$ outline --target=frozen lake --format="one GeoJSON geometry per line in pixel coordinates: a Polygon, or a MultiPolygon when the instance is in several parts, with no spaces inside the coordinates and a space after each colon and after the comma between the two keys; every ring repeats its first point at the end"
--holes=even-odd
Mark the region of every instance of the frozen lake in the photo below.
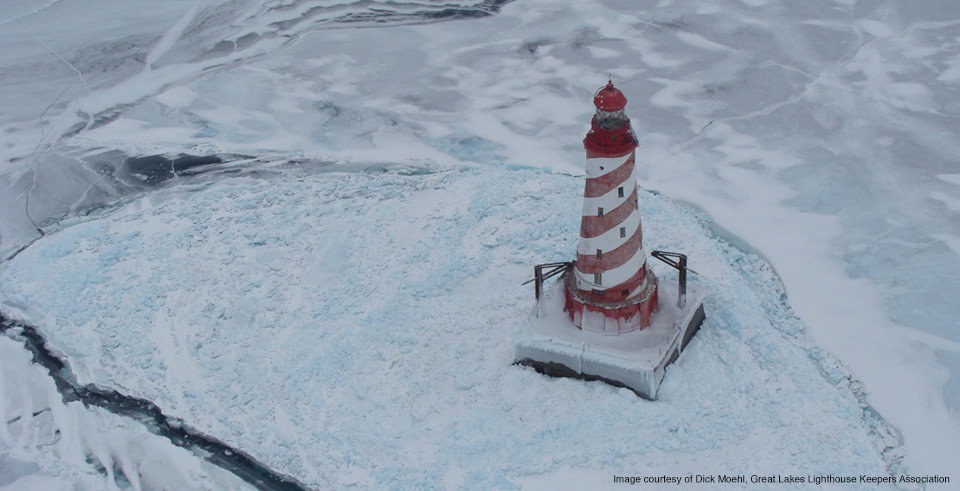
{"type": "MultiPolygon", "coordinates": [[[[591,95],[610,75],[630,100],[627,109],[639,138],[640,184],[650,190],[644,222],[648,241],[688,245],[714,266],[728,297],[715,299],[699,343],[666,378],[662,406],[639,406],[658,422],[722,365],[727,389],[757,404],[711,407],[700,421],[718,435],[721,466],[733,473],[754,447],[795,450],[795,461],[771,452],[769,466],[801,466],[811,471],[890,469],[870,420],[892,425],[902,437],[903,470],[915,475],[948,473],[960,446],[960,265],[960,168],[959,162],[960,12],[947,0],[914,5],[846,0],[791,3],[735,1],[435,3],[259,2],[114,2],[96,9],[75,0],[2,3],[0,122],[0,250],[6,258],[38,237],[37,225],[49,234],[1,265],[2,309],[39,327],[83,379],[136,393],[246,449],[316,486],[350,484],[329,470],[349,465],[358,484],[377,485],[402,476],[432,487],[538,485],[522,476],[586,476],[616,470],[565,452],[557,441],[581,435],[585,454],[599,435],[623,430],[563,413],[529,427],[508,417],[557,398],[604,399],[604,413],[642,404],[594,385],[550,381],[538,392],[528,387],[543,381],[509,365],[509,320],[526,314],[531,293],[518,286],[534,263],[568,259],[574,248],[584,136],[592,112],[591,95]],[[385,455],[343,453],[371,430],[347,415],[422,401],[454,423],[446,405],[495,404],[493,413],[468,412],[467,424],[434,427],[438,439],[397,430],[385,455]],[[276,408],[250,395],[291,384],[306,359],[321,373],[353,366],[354,389],[325,374],[311,393],[334,393],[329,433],[299,433],[294,409],[317,401],[297,391],[276,408]],[[483,452],[520,463],[501,474],[475,473],[442,459],[474,457],[492,425],[502,424],[521,449],[549,449],[542,462],[486,442],[483,452]],[[405,353],[409,378],[455,384],[437,393],[412,383],[381,390],[373,400],[357,394],[391,379],[366,372],[405,353]],[[283,427],[302,440],[290,449],[331,449],[326,461],[313,462],[256,433],[283,427]],[[816,449],[802,442],[804,423],[822,430],[856,428],[857,438],[816,449]],[[748,408],[771,406],[775,391],[821,393],[804,407],[775,407],[773,420],[748,408]],[[391,474],[378,459],[405,446],[443,451],[418,464],[400,460],[391,474]],[[755,442],[722,421],[738,412],[785,443],[755,442]],[[332,324],[327,357],[310,350],[304,332],[328,317],[332,324]],[[420,356],[441,360],[457,355],[435,371],[413,363],[420,356]],[[259,374],[242,372],[274,358],[279,368],[259,374]],[[228,318],[238,338],[210,334],[228,318]],[[188,349],[198,335],[220,356],[188,349]],[[286,343],[268,333],[277,325],[291,326],[286,343]],[[771,353],[783,353],[784,372],[766,364],[771,353]],[[453,348],[426,347],[427,331],[453,348]],[[227,414],[205,420],[201,408],[218,408],[227,414]],[[269,416],[272,425],[254,430],[247,423],[269,416]],[[463,358],[486,368],[459,372],[463,358]],[[734,370],[730,358],[744,350],[750,354],[734,370]],[[368,275],[385,275],[389,284],[364,282],[368,275]],[[354,360],[362,345],[381,347],[354,360]],[[478,335],[473,322],[499,333],[478,335]],[[856,393],[871,407],[865,420],[856,393]],[[770,387],[751,384],[775,376],[770,387]],[[830,419],[813,416],[831,407],[830,419]]],[[[29,430],[0,430],[1,452],[37,466],[29,475],[52,475],[53,465],[95,475],[95,467],[48,450],[23,450],[29,430]]],[[[690,435],[656,457],[623,449],[617,455],[677,472],[706,461],[708,433],[690,435]]],[[[48,396],[5,405],[7,420],[56,404],[48,396]]],[[[666,427],[633,422],[638,441],[662,441],[666,427]]],[[[36,371],[22,356],[2,357],[3,375],[36,371]]],[[[392,428],[395,417],[420,419],[421,430],[437,422],[413,411],[380,420],[370,428],[392,428]]],[[[90,435],[60,419],[61,431],[90,435]]]]}

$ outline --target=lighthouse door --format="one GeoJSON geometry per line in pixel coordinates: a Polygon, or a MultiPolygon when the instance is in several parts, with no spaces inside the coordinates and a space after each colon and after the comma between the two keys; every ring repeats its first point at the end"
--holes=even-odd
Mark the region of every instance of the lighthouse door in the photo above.
{"type": "Polygon", "coordinates": [[[604,334],[609,335],[618,335],[619,333],[618,319],[604,316],[603,318],[604,322],[604,334]]]}

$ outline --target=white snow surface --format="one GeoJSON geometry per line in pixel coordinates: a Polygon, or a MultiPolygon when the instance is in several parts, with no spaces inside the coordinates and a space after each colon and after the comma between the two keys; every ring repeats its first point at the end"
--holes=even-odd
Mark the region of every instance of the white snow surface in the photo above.
{"type": "Polygon", "coordinates": [[[235,476],[205,461],[187,450],[173,446],[167,439],[151,434],[139,423],[98,408],[85,408],[81,402],[64,403],[53,382],[42,367],[30,363],[30,355],[17,341],[0,336],[0,392],[4,395],[0,408],[0,490],[34,489],[53,490],[106,489],[252,489],[235,476]]]}
{"type": "Polygon", "coordinates": [[[761,260],[715,239],[694,214],[660,196],[644,193],[641,203],[650,248],[688,251],[713,298],[707,303],[707,323],[668,373],[655,404],[607,384],[545,377],[530,369],[513,366],[513,341],[532,305],[532,289],[520,285],[537,260],[562,260],[576,247],[580,178],[527,169],[464,167],[426,173],[428,169],[353,174],[292,169],[183,185],[138,198],[94,220],[76,220],[25,250],[4,267],[0,287],[9,305],[26,305],[43,315],[20,314],[44,328],[52,344],[69,359],[80,383],[97,383],[156,402],[167,413],[248,452],[275,469],[316,488],[382,487],[495,489],[523,484],[523,479],[567,469],[606,470],[610,473],[745,473],[795,472],[885,474],[888,469],[879,452],[896,439],[871,429],[844,370],[813,347],[781,299],[776,276],[761,260]]]}
{"type": "MultiPolygon", "coordinates": [[[[960,454],[960,203],[960,103],[960,14],[953,0],[923,2],[814,0],[806,2],[703,0],[679,2],[516,0],[491,17],[437,23],[413,14],[472,2],[144,1],[9,0],[0,3],[0,251],[5,257],[37,236],[32,220],[54,231],[53,221],[127,195],[115,182],[116,154],[245,154],[267,163],[270,179],[302,178],[344,200],[305,196],[277,212],[283,221],[257,223],[257,210],[246,210],[248,235],[221,243],[203,229],[182,237],[209,210],[230,210],[236,200],[282,201],[299,188],[251,178],[176,182],[161,195],[133,199],[100,220],[95,214],[38,242],[4,266],[3,303],[50,335],[85,377],[163,399],[160,405],[189,415],[208,410],[188,403],[224,395],[185,390],[222,381],[204,376],[215,342],[191,347],[192,336],[218,337],[228,324],[246,332],[221,358],[306,360],[295,308],[319,287],[325,300],[300,309],[313,313],[328,303],[340,322],[330,351],[371,342],[347,326],[402,326],[377,330],[392,347],[382,357],[422,353],[419,343],[450,328],[468,331],[444,356],[480,356],[488,371],[468,366],[446,377],[479,381],[433,399],[472,397],[456,442],[467,450],[429,458],[478,459],[492,433],[466,438],[486,413],[468,410],[514,397],[514,407],[531,408],[529,385],[542,382],[501,367],[500,335],[490,335],[530,308],[530,292],[516,287],[533,264],[573,257],[580,189],[572,177],[584,174],[581,141],[592,113],[591,96],[609,74],[630,100],[627,110],[641,143],[637,158],[641,183],[700,211],[697,216],[647,196],[650,213],[687,217],[688,227],[647,230],[646,242],[678,249],[701,239],[693,260],[715,261],[717,277],[745,277],[735,288],[708,304],[709,323],[666,380],[658,404],[636,406],[669,423],[671,399],[720,388],[700,385],[701,366],[722,355],[727,365],[741,353],[790,365],[784,384],[827,393],[796,407],[831,407],[848,372],[864,384],[867,404],[902,433],[905,468],[914,474],[949,473],[960,454]],[[457,211],[491,194],[492,216],[517,216],[497,223],[435,207],[446,202],[457,211]],[[305,170],[322,162],[344,171],[399,167],[429,175],[316,174],[305,170]],[[553,206],[539,215],[511,208],[524,197],[522,183],[550,183],[529,201],[553,206]],[[290,351],[271,351],[258,327],[290,329],[290,351]],[[396,241],[394,250],[349,247],[354,236],[396,241]],[[297,213],[314,214],[314,235],[294,233],[297,213]],[[762,354],[767,350],[815,353],[811,362],[762,354]],[[214,297],[212,313],[170,310],[214,297]],[[459,311],[428,310],[421,298],[458,303],[459,311]],[[174,238],[212,258],[195,265],[174,238]],[[371,272],[394,275],[389,285],[360,279],[371,272]],[[368,200],[390,190],[398,194],[380,208],[368,200]],[[422,234],[434,234],[434,250],[419,246],[422,234]],[[311,265],[290,278],[290,261],[311,265]],[[750,345],[755,327],[769,346],[750,345]],[[283,247],[267,239],[291,236],[283,247]],[[142,333],[131,341],[123,329],[142,333]]],[[[788,442],[739,440],[721,423],[710,431],[727,437],[709,457],[695,442],[643,426],[655,447],[605,447],[591,412],[577,429],[559,422],[543,435],[580,434],[590,458],[641,452],[654,467],[679,471],[738,459],[758,448],[774,467],[789,458],[768,450],[800,445],[792,465],[816,467],[818,460],[797,441],[800,422],[781,430],[788,442]]],[[[317,438],[302,445],[304,463],[326,448],[357,454],[324,456],[339,468],[335,474],[319,462],[291,472],[317,483],[382,482],[387,472],[349,442],[317,438]]],[[[548,451],[502,472],[507,481],[548,485],[557,476],[596,475],[596,461],[548,451]],[[517,478],[527,471],[546,473],[541,481],[517,478]]],[[[346,407],[330,419],[344,426],[348,410],[361,415],[399,393],[437,390],[397,376],[401,382],[373,398],[325,397],[346,407]]],[[[275,428],[250,430],[237,422],[258,415],[252,410],[222,423],[197,414],[214,433],[282,438],[275,428]]],[[[713,402],[748,414],[764,404],[738,404],[741,397],[772,401],[766,385],[719,396],[713,402]]],[[[807,417],[816,428],[862,426],[859,412],[849,408],[824,419],[807,417]]],[[[490,473],[450,470],[447,484],[496,485],[490,473]]],[[[363,371],[384,366],[342,356],[361,386],[340,388],[336,394],[362,392],[363,371]]],[[[728,368],[729,383],[749,384],[780,372],[728,368]]],[[[257,391],[239,382],[228,386],[224,413],[257,391]]],[[[879,465],[866,449],[847,460],[828,447],[836,465],[879,465]]],[[[549,381],[565,394],[605,390],[569,381],[549,381]]],[[[274,448],[265,459],[294,470],[297,460],[274,448]]],[[[23,358],[4,358],[4,370],[34,370],[23,358]]],[[[435,468],[395,465],[406,472],[436,478],[435,468]]],[[[836,445],[875,445],[883,436],[859,437],[836,445]]],[[[398,449],[377,440],[376,449],[392,456],[398,449]]],[[[323,375],[347,383],[345,368],[323,375]]],[[[386,382],[370,375],[367,388],[386,382]]]]}

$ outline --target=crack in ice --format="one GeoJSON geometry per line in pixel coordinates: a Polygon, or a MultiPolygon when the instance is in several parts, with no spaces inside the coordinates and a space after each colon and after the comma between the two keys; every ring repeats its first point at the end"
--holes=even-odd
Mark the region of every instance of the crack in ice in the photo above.
{"type": "MultiPolygon", "coordinates": [[[[166,415],[151,401],[126,395],[110,389],[105,389],[92,384],[80,385],[67,364],[48,349],[44,338],[37,328],[9,319],[0,311],[0,334],[21,342],[33,356],[33,362],[45,367],[65,402],[79,401],[85,404],[100,407],[118,415],[131,418],[143,424],[150,432],[166,438],[173,444],[186,449],[233,474],[259,489],[285,491],[299,491],[308,488],[292,477],[275,472],[251,456],[216,439],[186,427],[180,420],[166,415]]],[[[108,475],[114,471],[107,469],[108,475]]]]}

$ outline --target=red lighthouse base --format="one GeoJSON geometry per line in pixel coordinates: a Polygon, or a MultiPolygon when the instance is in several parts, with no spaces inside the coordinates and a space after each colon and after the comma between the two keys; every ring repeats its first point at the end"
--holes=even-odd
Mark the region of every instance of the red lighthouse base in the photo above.
{"type": "MultiPolygon", "coordinates": [[[[689,291],[682,307],[678,306],[677,285],[674,281],[662,281],[659,297],[662,303],[656,315],[648,316],[649,325],[642,329],[634,329],[616,336],[605,335],[579,328],[564,309],[569,297],[566,279],[562,279],[552,284],[542,296],[515,339],[515,363],[535,368],[538,372],[553,376],[603,381],[616,386],[628,388],[643,398],[655,400],[667,366],[676,360],[700,327],[705,317],[702,301],[696,291],[689,291]]],[[[590,313],[589,304],[584,304],[583,312],[590,313]]],[[[641,309],[633,318],[641,316],[643,307],[641,309]]],[[[595,313],[605,319],[604,313],[595,313]]],[[[633,305],[645,305],[641,302],[633,305]]]]}
{"type": "Polygon", "coordinates": [[[649,327],[651,323],[651,314],[659,310],[658,297],[658,284],[656,276],[649,270],[646,275],[647,280],[644,288],[627,299],[616,302],[605,301],[576,288],[575,275],[568,270],[561,278],[564,288],[565,301],[564,308],[577,328],[589,331],[611,335],[617,335],[649,327]]]}

